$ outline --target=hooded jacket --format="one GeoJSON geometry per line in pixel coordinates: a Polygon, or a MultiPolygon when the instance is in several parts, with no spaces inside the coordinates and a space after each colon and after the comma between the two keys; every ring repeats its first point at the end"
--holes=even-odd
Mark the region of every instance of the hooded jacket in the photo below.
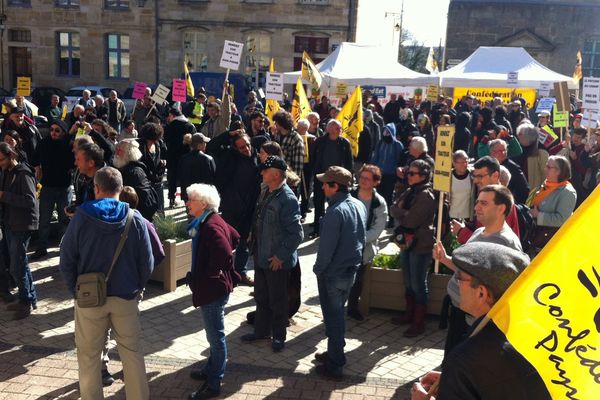
{"type": "Polygon", "coordinates": [[[385,127],[382,139],[378,144],[376,148],[372,162],[379,167],[384,175],[395,175],[396,168],[399,166],[404,148],[403,144],[396,138],[396,128],[394,123],[388,123],[385,127]],[[388,135],[385,134],[386,130],[390,133],[392,140],[390,143],[383,139],[388,135]]]}
{"type": "MultiPolygon", "coordinates": [[[[127,204],[114,199],[104,198],[83,203],[79,208],[70,222],[61,243],[59,267],[69,291],[74,295],[76,282],[79,275],[92,272],[102,272],[107,273],[126,223],[129,208],[127,204]]],[[[121,253],[117,260],[107,283],[107,296],[115,296],[128,300],[134,299],[143,289],[153,270],[154,260],[148,230],[141,214],[136,209],[128,235],[121,253]]]]}

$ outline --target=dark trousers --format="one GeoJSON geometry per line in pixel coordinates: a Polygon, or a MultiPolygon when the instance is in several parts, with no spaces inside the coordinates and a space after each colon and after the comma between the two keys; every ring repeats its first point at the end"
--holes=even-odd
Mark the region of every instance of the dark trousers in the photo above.
{"type": "MultiPolygon", "coordinates": [[[[164,190],[162,181],[160,182],[152,183],[152,185],[155,190],[157,194],[158,202],[158,210],[156,211],[163,213],[164,211],[164,190]]],[[[183,197],[183,192],[182,195],[183,197]]]]}
{"type": "Polygon", "coordinates": [[[300,208],[302,217],[306,215],[309,209],[309,200],[313,189],[312,188],[313,176],[309,164],[305,164],[303,170],[302,182],[299,189],[300,193],[301,204],[300,208]]]}
{"type": "Polygon", "coordinates": [[[288,289],[290,274],[290,269],[282,269],[275,271],[257,266],[255,269],[254,296],[256,304],[256,313],[254,325],[254,329],[256,337],[266,337],[272,335],[274,340],[286,340],[286,328],[288,321],[288,289]]]}
{"type": "Polygon", "coordinates": [[[379,186],[376,191],[384,198],[388,206],[388,211],[389,219],[391,220],[393,219],[389,213],[389,208],[392,204],[393,198],[393,194],[396,181],[396,175],[383,175],[379,186]]]}
{"type": "Polygon", "coordinates": [[[366,269],[366,265],[361,264],[356,274],[355,280],[353,285],[349,293],[347,306],[349,311],[358,311],[358,303],[362,290],[364,274],[366,269]]]}
{"type": "Polygon", "coordinates": [[[325,206],[325,196],[322,187],[322,183],[315,178],[314,193],[313,201],[314,205],[314,223],[315,231],[318,231],[319,227],[319,223],[321,218],[324,214],[325,206]]]}
{"type": "Polygon", "coordinates": [[[170,201],[174,201],[176,196],[177,189],[178,183],[178,170],[177,161],[173,161],[169,160],[167,165],[168,165],[167,173],[168,187],[168,197],[170,201]]]}
{"type": "Polygon", "coordinates": [[[445,346],[445,356],[457,345],[463,342],[467,337],[467,332],[469,327],[465,319],[466,313],[458,308],[450,304],[450,310],[448,323],[448,327],[445,346]]]}

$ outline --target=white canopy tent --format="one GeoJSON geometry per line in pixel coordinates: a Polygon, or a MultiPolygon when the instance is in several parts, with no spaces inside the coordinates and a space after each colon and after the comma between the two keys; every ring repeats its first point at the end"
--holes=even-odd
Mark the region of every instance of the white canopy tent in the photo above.
{"type": "Polygon", "coordinates": [[[480,47],[461,63],[439,74],[441,86],[445,88],[463,87],[492,88],[500,88],[507,87],[508,73],[513,72],[518,72],[518,79],[516,84],[511,87],[526,88],[540,88],[542,83],[567,82],[569,89],[578,89],[571,77],[560,74],[549,69],[538,62],[523,48],[511,47],[480,47]]]}
{"type": "MultiPolygon", "coordinates": [[[[323,76],[321,90],[334,89],[338,82],[350,85],[412,86],[424,86],[438,83],[438,77],[419,73],[407,68],[395,60],[397,51],[390,47],[385,47],[343,42],[325,59],[316,65],[317,68],[323,76]]],[[[301,71],[284,73],[284,83],[294,84],[301,75],[301,71]]]]}

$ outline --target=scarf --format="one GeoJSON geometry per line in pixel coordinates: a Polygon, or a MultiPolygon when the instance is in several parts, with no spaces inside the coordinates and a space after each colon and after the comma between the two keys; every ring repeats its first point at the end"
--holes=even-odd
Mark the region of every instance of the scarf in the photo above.
{"type": "Polygon", "coordinates": [[[551,194],[556,190],[560,188],[565,187],[571,183],[567,180],[560,182],[550,182],[546,179],[540,187],[535,193],[531,201],[531,205],[534,207],[539,208],[539,205],[551,194]]]}
{"type": "Polygon", "coordinates": [[[200,216],[195,218],[188,224],[187,231],[189,235],[192,239],[192,253],[191,270],[193,274],[196,264],[196,248],[200,238],[199,231],[200,226],[212,212],[211,210],[205,210],[200,216]]]}

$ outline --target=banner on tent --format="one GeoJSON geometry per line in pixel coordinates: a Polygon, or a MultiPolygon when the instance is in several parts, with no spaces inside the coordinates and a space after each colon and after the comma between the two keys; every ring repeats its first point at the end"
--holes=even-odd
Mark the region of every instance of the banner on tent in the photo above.
{"type": "Polygon", "coordinates": [[[515,97],[521,97],[525,99],[530,108],[535,103],[536,95],[536,89],[530,88],[454,88],[453,100],[453,104],[455,104],[464,96],[471,95],[476,97],[482,101],[493,100],[494,97],[500,97],[505,102],[509,102],[515,97]]]}

